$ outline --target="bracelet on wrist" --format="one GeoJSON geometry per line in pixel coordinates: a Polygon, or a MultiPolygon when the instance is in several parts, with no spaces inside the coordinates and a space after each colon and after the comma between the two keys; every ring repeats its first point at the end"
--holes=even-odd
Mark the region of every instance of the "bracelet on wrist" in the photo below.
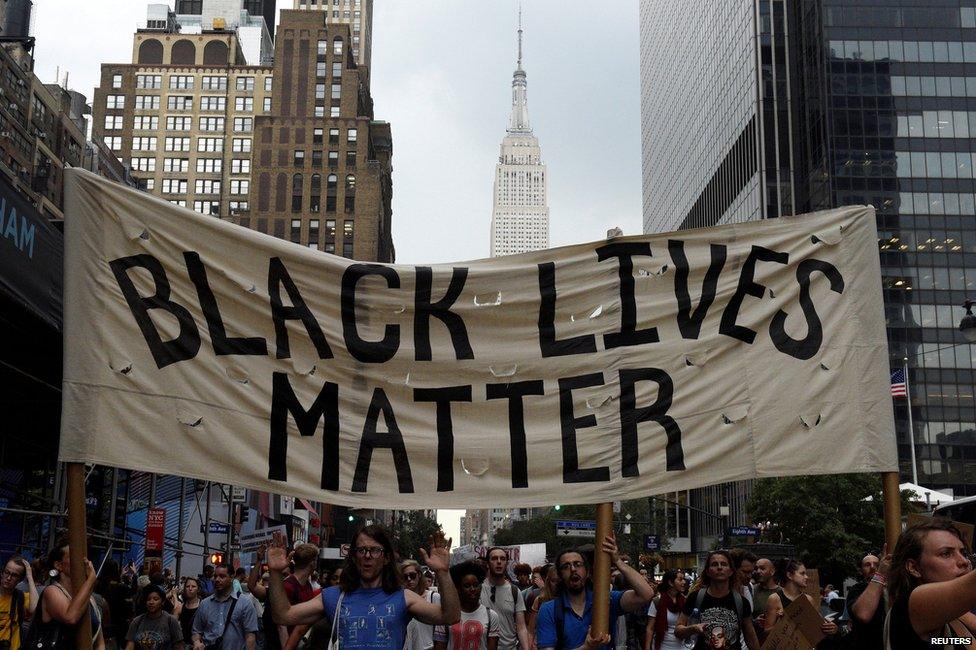
{"type": "Polygon", "coordinates": [[[882,586],[886,586],[886,576],[876,573],[871,578],[870,582],[878,584],[882,586]]]}

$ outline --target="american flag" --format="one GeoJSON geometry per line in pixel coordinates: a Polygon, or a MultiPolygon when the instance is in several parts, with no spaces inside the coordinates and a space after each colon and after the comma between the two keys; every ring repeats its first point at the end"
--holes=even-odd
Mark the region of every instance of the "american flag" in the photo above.
{"type": "Polygon", "coordinates": [[[891,384],[890,391],[892,397],[907,397],[907,378],[904,369],[899,369],[891,373],[891,384]]]}

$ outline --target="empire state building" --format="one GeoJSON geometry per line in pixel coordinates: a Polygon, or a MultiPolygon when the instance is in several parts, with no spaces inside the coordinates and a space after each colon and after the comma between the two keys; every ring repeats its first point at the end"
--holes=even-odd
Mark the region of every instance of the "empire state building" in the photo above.
{"type": "Polygon", "coordinates": [[[507,132],[501,143],[499,159],[495,169],[491,234],[491,256],[495,257],[549,248],[549,217],[546,169],[542,159],[538,139],[533,135],[528,116],[526,74],[522,67],[522,32],[520,11],[518,35],[518,60],[512,83],[512,106],[507,132]]]}

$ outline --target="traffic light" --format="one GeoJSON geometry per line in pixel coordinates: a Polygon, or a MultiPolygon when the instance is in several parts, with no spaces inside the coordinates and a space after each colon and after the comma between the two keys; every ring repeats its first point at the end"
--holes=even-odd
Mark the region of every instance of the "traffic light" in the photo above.
{"type": "Polygon", "coordinates": [[[241,507],[241,515],[240,519],[241,523],[245,523],[249,521],[250,508],[245,506],[241,507]]]}
{"type": "Polygon", "coordinates": [[[355,521],[355,516],[351,514],[349,514],[348,517],[348,521],[351,523],[355,521]]]}
{"type": "Polygon", "coordinates": [[[558,505],[558,504],[554,506],[554,510],[558,512],[559,511],[561,510],[561,505],[558,505]]]}
{"type": "Polygon", "coordinates": [[[215,552],[210,555],[210,563],[216,566],[223,563],[223,553],[219,552],[215,552]]]}

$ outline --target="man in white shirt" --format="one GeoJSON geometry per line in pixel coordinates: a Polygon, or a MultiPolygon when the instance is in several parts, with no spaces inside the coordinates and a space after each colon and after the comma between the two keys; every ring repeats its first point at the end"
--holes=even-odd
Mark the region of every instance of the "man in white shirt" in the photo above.
{"type": "Polygon", "coordinates": [[[498,650],[531,650],[525,616],[525,604],[518,587],[511,583],[507,576],[508,558],[506,550],[500,547],[493,547],[487,552],[488,576],[482,586],[481,603],[498,614],[499,622],[498,650]]]}

